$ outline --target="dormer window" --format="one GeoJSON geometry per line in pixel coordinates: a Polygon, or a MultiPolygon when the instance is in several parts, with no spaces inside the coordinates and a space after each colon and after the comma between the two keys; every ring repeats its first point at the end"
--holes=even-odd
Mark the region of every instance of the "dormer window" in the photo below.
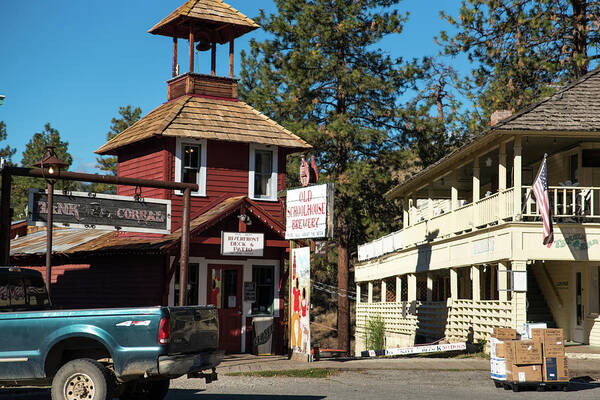
{"type": "Polygon", "coordinates": [[[192,192],[192,195],[201,196],[206,196],[206,140],[201,140],[183,139],[177,138],[177,147],[175,163],[175,181],[185,183],[195,183],[199,185],[199,190],[196,192],[192,192]]]}
{"type": "Polygon", "coordinates": [[[276,147],[254,145],[250,145],[249,197],[253,199],[264,200],[277,200],[277,156],[278,152],[276,147]]]}

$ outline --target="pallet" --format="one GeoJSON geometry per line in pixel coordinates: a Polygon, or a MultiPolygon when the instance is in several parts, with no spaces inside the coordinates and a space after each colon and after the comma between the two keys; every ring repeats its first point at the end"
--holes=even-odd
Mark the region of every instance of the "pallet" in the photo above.
{"type": "Polygon", "coordinates": [[[526,388],[533,388],[540,392],[547,391],[557,391],[561,390],[566,392],[568,389],[569,382],[519,382],[505,381],[494,379],[492,379],[496,388],[504,388],[504,390],[511,390],[514,392],[518,392],[526,388]]]}

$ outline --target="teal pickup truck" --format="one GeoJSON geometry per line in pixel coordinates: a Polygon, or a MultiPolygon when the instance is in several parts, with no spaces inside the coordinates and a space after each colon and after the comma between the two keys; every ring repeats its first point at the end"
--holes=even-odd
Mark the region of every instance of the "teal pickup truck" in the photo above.
{"type": "Polygon", "coordinates": [[[170,380],[185,375],[189,378],[205,378],[207,383],[217,379],[215,368],[223,357],[223,352],[218,350],[218,311],[212,306],[123,308],[108,309],[52,310],[41,274],[37,271],[12,267],[0,267],[0,386],[51,386],[52,400],[104,400],[118,397],[122,400],[161,400],[167,395],[170,380]]]}

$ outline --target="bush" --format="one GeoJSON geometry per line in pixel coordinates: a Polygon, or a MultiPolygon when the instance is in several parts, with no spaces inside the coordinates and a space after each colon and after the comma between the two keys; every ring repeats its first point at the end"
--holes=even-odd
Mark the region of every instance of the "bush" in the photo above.
{"type": "Polygon", "coordinates": [[[376,315],[375,317],[371,317],[367,322],[366,329],[366,346],[367,350],[381,350],[385,348],[385,323],[383,319],[380,315],[376,315]]]}

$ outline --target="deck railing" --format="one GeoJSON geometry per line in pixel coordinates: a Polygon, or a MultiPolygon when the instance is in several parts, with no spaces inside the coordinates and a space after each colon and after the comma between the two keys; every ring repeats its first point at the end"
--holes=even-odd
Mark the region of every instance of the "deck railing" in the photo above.
{"type": "MultiPolygon", "coordinates": [[[[509,188],[453,210],[445,212],[430,219],[426,219],[377,240],[358,246],[358,261],[363,261],[396,251],[401,249],[482,228],[514,219],[515,213],[530,220],[537,220],[540,214],[535,205],[535,199],[531,193],[531,186],[525,186],[522,191],[523,209],[518,212],[514,209],[514,188],[509,188]]],[[[600,220],[600,206],[596,200],[600,198],[600,187],[550,186],[549,191],[550,205],[555,222],[564,223],[573,223],[592,222],[600,220]]],[[[413,209],[409,212],[412,221],[421,217],[417,210],[413,209]]]]}

